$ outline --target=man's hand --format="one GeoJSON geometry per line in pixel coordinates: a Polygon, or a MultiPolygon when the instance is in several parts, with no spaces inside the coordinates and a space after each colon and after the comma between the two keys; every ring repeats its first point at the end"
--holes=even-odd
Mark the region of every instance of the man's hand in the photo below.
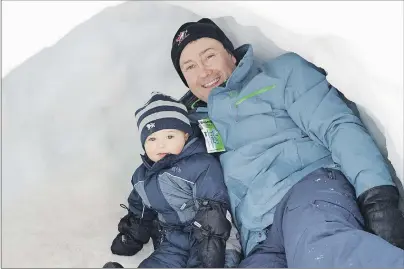
{"type": "Polygon", "coordinates": [[[374,233],[392,244],[404,250],[404,213],[400,211],[398,207],[399,195],[397,188],[394,186],[384,185],[382,186],[378,186],[364,192],[358,198],[358,202],[360,209],[365,221],[365,227],[368,232],[374,233]]]}

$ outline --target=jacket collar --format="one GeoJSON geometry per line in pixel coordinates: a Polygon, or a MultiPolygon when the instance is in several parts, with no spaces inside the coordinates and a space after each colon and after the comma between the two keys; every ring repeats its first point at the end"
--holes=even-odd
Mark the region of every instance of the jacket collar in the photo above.
{"type": "Polygon", "coordinates": [[[208,99],[208,103],[210,103],[209,99],[216,93],[223,91],[230,90],[241,90],[246,83],[252,78],[260,72],[259,63],[255,59],[253,53],[253,47],[249,44],[245,44],[236,49],[233,53],[237,60],[237,66],[229,78],[225,83],[225,84],[213,89],[209,95],[208,99]]]}
{"type": "Polygon", "coordinates": [[[242,87],[248,79],[256,75],[259,71],[257,67],[256,63],[254,59],[253,48],[250,44],[246,44],[241,46],[234,51],[234,55],[238,61],[237,66],[229,78],[226,83],[226,87],[233,90],[237,90],[242,88],[242,87]]]}

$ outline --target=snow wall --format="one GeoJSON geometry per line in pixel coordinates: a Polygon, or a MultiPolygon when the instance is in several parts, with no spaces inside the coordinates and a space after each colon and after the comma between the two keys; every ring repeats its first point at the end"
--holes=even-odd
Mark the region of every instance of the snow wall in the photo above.
{"type": "Polygon", "coordinates": [[[108,259],[120,262],[126,267],[135,266],[151,252],[150,244],[134,257],[121,257],[110,254],[109,246],[116,233],[118,220],[126,213],[118,204],[125,203],[131,187],[130,178],[139,163],[140,146],[134,116],[135,110],[148,99],[151,91],[163,91],[178,98],[187,91],[175,72],[170,59],[170,44],[174,33],[182,23],[209,16],[225,31],[236,47],[247,42],[253,44],[256,54],[269,59],[288,51],[295,52],[328,71],[328,80],[358,106],[362,118],[383,153],[393,166],[399,179],[403,181],[403,2],[302,2],[127,2],[104,10],[76,27],[52,47],[45,48],[12,71],[2,81],[2,267],[101,267],[108,259]]]}

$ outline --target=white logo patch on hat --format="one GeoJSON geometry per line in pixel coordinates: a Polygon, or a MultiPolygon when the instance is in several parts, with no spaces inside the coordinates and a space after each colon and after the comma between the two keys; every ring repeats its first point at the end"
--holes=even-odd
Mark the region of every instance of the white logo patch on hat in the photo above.
{"type": "Polygon", "coordinates": [[[146,126],[148,130],[149,130],[155,127],[155,123],[152,122],[152,123],[147,124],[146,126]]]}
{"type": "Polygon", "coordinates": [[[190,35],[188,33],[187,35],[187,30],[180,32],[177,37],[175,41],[177,42],[177,45],[180,45],[183,40],[190,35]]]}

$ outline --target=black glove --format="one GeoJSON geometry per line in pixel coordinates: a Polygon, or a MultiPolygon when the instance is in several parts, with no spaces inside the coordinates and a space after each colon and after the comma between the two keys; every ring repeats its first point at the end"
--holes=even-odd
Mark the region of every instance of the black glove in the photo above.
{"type": "Polygon", "coordinates": [[[223,268],[225,263],[225,254],[226,242],[230,235],[231,225],[230,221],[226,217],[226,206],[218,202],[210,201],[203,201],[194,219],[193,224],[192,235],[196,242],[193,248],[196,248],[191,252],[191,256],[197,256],[189,259],[197,262],[196,266],[206,268],[210,267],[217,268],[223,268]]]}
{"type": "Polygon", "coordinates": [[[112,243],[111,248],[112,253],[117,255],[130,256],[134,255],[142,249],[144,244],[148,243],[151,235],[152,227],[152,221],[146,221],[136,217],[133,213],[128,210],[128,214],[122,218],[118,224],[118,228],[119,234],[115,238],[112,243]]]}
{"type": "Polygon", "coordinates": [[[392,244],[404,250],[404,213],[400,211],[398,207],[399,195],[397,188],[395,186],[387,185],[375,187],[366,191],[358,197],[358,204],[365,221],[365,227],[368,232],[374,233],[392,244]]]}
{"type": "Polygon", "coordinates": [[[151,233],[151,237],[153,244],[154,250],[155,250],[159,247],[163,240],[164,239],[163,232],[160,225],[158,220],[153,220],[152,228],[151,233]]]}

